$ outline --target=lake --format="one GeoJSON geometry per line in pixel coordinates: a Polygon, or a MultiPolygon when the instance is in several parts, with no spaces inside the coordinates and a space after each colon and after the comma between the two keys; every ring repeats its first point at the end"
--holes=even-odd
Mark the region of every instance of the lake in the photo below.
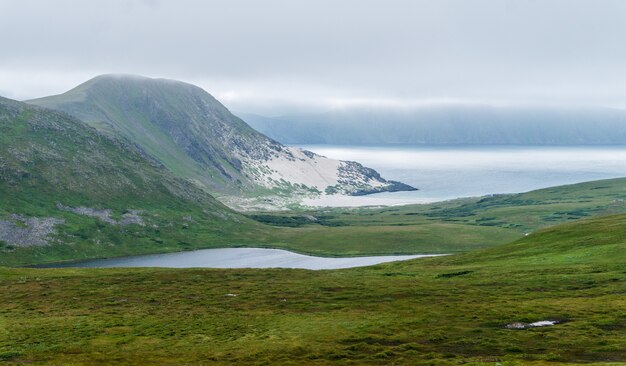
{"type": "Polygon", "coordinates": [[[578,146],[574,147],[548,146],[346,146],[320,145],[300,145],[300,147],[331,158],[356,161],[375,169],[386,179],[397,180],[416,187],[419,191],[409,192],[383,193],[357,197],[327,197],[317,200],[306,200],[304,204],[336,206],[386,205],[432,202],[457,198],[502,193],[518,193],[553,186],[626,176],[626,146],[578,146]]]}
{"type": "Polygon", "coordinates": [[[245,248],[221,248],[219,249],[207,249],[182,252],[93,260],[81,262],[61,263],[37,266],[39,268],[66,268],[71,267],[94,268],[127,267],[155,267],[178,268],[194,268],[198,267],[213,268],[294,268],[315,270],[348,268],[366,266],[395,261],[436,256],[437,255],[409,255],[329,258],[304,255],[277,249],[245,248]]]}

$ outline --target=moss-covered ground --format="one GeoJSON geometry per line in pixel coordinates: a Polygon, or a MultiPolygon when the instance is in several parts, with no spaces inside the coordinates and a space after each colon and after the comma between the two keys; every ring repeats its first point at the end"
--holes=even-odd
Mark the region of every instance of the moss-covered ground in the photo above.
{"type": "Polygon", "coordinates": [[[457,255],[344,270],[326,271],[287,270],[141,269],[0,269],[0,359],[7,364],[101,365],[262,364],[422,364],[445,365],[461,364],[508,365],[588,363],[603,364],[626,362],[626,214],[580,221],[539,231],[513,243],[457,255]],[[507,329],[505,325],[516,322],[528,323],[543,320],[557,320],[557,326],[519,330],[507,329]]]}

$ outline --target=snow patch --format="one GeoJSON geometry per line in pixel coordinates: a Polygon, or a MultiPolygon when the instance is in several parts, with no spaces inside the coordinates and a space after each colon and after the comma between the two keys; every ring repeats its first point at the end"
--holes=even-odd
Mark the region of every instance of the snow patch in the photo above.
{"type": "Polygon", "coordinates": [[[553,320],[541,320],[543,321],[539,321],[531,323],[524,323],[518,322],[507,324],[505,327],[508,329],[525,329],[537,327],[553,326],[559,323],[559,321],[553,320]]]}

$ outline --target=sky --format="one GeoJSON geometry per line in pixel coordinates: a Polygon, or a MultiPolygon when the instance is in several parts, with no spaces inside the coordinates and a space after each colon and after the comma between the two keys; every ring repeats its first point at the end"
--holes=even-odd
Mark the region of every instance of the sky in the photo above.
{"type": "Polygon", "coordinates": [[[504,105],[514,104],[626,106],[626,1],[614,0],[386,0],[225,0],[221,1],[201,0],[106,0],[0,0],[0,95],[21,100],[61,93],[95,76],[105,73],[125,73],[182,80],[201,86],[232,110],[269,115],[366,105],[371,106],[398,107],[453,103],[504,105]]]}

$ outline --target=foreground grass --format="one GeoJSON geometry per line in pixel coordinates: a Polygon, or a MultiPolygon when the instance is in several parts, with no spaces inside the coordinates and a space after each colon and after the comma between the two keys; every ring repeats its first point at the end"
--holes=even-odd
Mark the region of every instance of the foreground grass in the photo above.
{"type": "Polygon", "coordinates": [[[203,364],[323,364],[334,363],[357,364],[507,364],[612,363],[626,362],[626,255],[626,214],[582,221],[541,231],[515,243],[459,255],[336,271],[274,270],[150,269],[0,269],[0,359],[9,364],[97,365],[101,364],[158,365],[203,364]],[[522,330],[505,329],[506,323],[557,320],[562,323],[551,327],[522,330]]]}

